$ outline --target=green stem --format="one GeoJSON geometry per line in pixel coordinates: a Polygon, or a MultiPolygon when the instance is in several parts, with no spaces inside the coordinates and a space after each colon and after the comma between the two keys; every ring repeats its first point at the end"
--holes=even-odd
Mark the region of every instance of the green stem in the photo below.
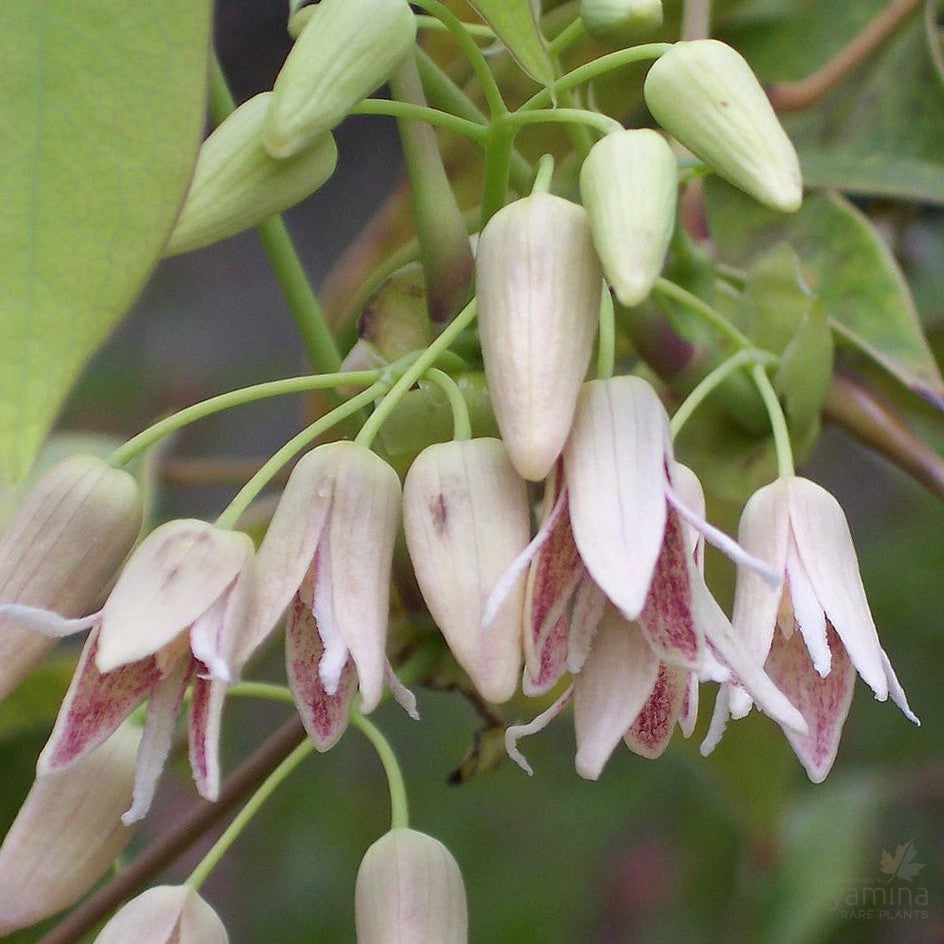
{"type": "Polygon", "coordinates": [[[269,776],[250,798],[246,804],[192,872],[185,883],[197,891],[232,844],[255,814],[264,804],[279,785],[314,749],[314,743],[306,738],[269,776]]]}
{"type": "Polygon", "coordinates": [[[661,294],[678,302],[700,317],[739,348],[749,348],[753,346],[751,340],[741,332],[727,319],[711,306],[695,295],[665,278],[658,278],[653,289],[654,294],[661,294]]]}
{"type": "Polygon", "coordinates": [[[485,161],[483,191],[480,218],[480,231],[484,228],[490,218],[504,206],[508,190],[511,164],[511,157],[516,129],[503,118],[495,118],[489,130],[485,145],[485,161]]]}
{"type": "Polygon", "coordinates": [[[749,364],[758,364],[763,365],[775,363],[777,359],[775,355],[755,349],[742,349],[729,357],[711,371],[694,387],[674,414],[671,420],[671,431],[674,439],[697,408],[707,397],[710,393],[733,373],[749,364]]]}
{"type": "Polygon", "coordinates": [[[561,92],[565,92],[589,81],[609,71],[634,63],[658,58],[671,48],[671,43],[652,43],[637,46],[607,54],[580,66],[556,80],[549,86],[537,93],[520,107],[518,111],[548,107],[561,92]]]}
{"type": "Polygon", "coordinates": [[[597,379],[608,379],[613,376],[615,368],[615,314],[613,300],[608,287],[604,281],[601,297],[599,321],[597,372],[597,379]]]}
{"type": "MultiPolygon", "coordinates": [[[[441,109],[466,119],[486,126],[487,122],[483,113],[467,94],[454,82],[422,48],[416,47],[416,59],[424,89],[430,102],[441,109]]],[[[515,189],[520,193],[527,193],[533,171],[528,161],[518,151],[512,150],[510,180],[515,189]]]]}
{"type": "Polygon", "coordinates": [[[547,193],[550,191],[555,165],[553,155],[549,154],[544,154],[539,160],[535,174],[533,185],[531,189],[531,194],[540,193],[547,193]]]}
{"type": "Polygon", "coordinates": [[[482,52],[470,36],[461,20],[438,0],[416,0],[416,5],[426,10],[443,23],[446,28],[454,35],[463,52],[468,59],[480,82],[490,114],[494,117],[504,114],[507,110],[500,89],[482,52]]]}
{"type": "Polygon", "coordinates": [[[515,127],[531,124],[542,123],[569,123],[593,127],[605,134],[624,131],[621,123],[607,115],[597,112],[576,108],[557,108],[512,112],[508,120],[515,127]]]}
{"type": "MultiPolygon", "coordinates": [[[[477,24],[460,21],[465,32],[470,36],[485,39],[491,42],[495,41],[496,37],[494,31],[485,24],[477,24]]],[[[418,28],[440,32],[448,32],[449,28],[445,23],[433,16],[415,15],[418,28]]]]}
{"type": "Polygon", "coordinates": [[[465,119],[437,109],[401,101],[369,98],[363,100],[352,109],[350,114],[361,115],[381,115],[393,117],[419,120],[431,125],[441,127],[484,145],[487,135],[487,128],[481,124],[465,119]]]}
{"type": "Polygon", "coordinates": [[[232,528],[258,494],[278,471],[301,450],[333,426],[368,405],[388,389],[388,381],[380,381],[331,411],[299,433],[279,449],[249,480],[237,494],[216,521],[219,528],[232,528]]]}
{"type": "Polygon", "coordinates": [[[364,424],[357,436],[355,442],[366,447],[370,446],[384,422],[402,397],[434,364],[436,360],[473,321],[476,313],[476,304],[473,298],[442,332],[419,356],[404,372],[386,394],[381,402],[364,424]]]}
{"type": "Polygon", "coordinates": [[[388,782],[391,806],[391,829],[406,828],[410,825],[406,789],[401,770],[392,747],[379,729],[356,710],[351,712],[350,722],[366,736],[376,751],[382,763],[388,782]]]}
{"type": "MultiPolygon", "coordinates": [[[[275,216],[258,225],[257,229],[286,303],[294,319],[311,363],[319,373],[336,372],[341,363],[341,358],[319,302],[315,296],[288,232],[280,216],[275,216]]],[[[209,91],[211,116],[218,124],[236,109],[218,59],[213,57],[209,91]]]]}
{"type": "Polygon", "coordinates": [[[788,428],[783,410],[773,386],[765,371],[764,367],[756,363],[751,373],[769,416],[774,439],[779,477],[786,477],[793,476],[795,472],[794,463],[788,428]]]}
{"type": "Polygon", "coordinates": [[[271,683],[252,681],[242,681],[227,690],[228,696],[257,698],[294,704],[294,697],[291,691],[287,686],[271,683]]]}
{"type": "Polygon", "coordinates": [[[549,50],[552,56],[556,57],[561,55],[564,52],[572,45],[586,36],[586,30],[582,19],[579,16],[560,32],[549,44],[549,50]]]}
{"type": "Polygon", "coordinates": [[[379,375],[379,371],[361,371],[311,375],[266,382],[231,391],[194,404],[159,421],[136,435],[112,453],[109,459],[110,464],[117,466],[125,465],[138,455],[168,435],[194,422],[216,413],[241,405],[270,397],[346,385],[358,386],[374,383],[379,375]]]}
{"type": "Polygon", "coordinates": [[[448,399],[453,416],[453,439],[465,441],[471,438],[471,423],[467,404],[459,386],[447,373],[436,368],[431,368],[425,372],[425,378],[439,386],[448,399]]]}

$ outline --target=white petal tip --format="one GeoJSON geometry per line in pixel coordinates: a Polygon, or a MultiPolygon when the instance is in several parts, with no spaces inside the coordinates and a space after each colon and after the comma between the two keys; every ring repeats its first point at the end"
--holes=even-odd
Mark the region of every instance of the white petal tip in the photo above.
{"type": "Polygon", "coordinates": [[[419,721],[420,717],[417,707],[416,695],[400,681],[388,663],[385,671],[386,679],[393,697],[400,706],[413,721],[419,721]]]}
{"type": "Polygon", "coordinates": [[[523,754],[517,747],[517,743],[519,736],[519,728],[524,726],[513,727],[507,729],[505,735],[505,747],[507,755],[529,776],[533,776],[533,769],[523,754]]]}

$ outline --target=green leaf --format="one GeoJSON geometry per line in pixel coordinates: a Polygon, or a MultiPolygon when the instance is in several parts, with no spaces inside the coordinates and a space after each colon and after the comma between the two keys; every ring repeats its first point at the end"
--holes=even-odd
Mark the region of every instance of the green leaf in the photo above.
{"type": "Polygon", "coordinates": [[[0,742],[10,740],[36,730],[50,730],[56,717],[75,668],[75,659],[57,657],[53,660],[48,660],[32,671],[0,705],[0,742]]]}
{"type": "Polygon", "coordinates": [[[469,0],[470,4],[479,12],[525,72],[543,85],[548,85],[554,81],[554,66],[544,39],[538,25],[532,0],[469,0]]]}
{"type": "Polygon", "coordinates": [[[810,310],[814,300],[803,279],[800,261],[792,247],[785,243],[780,243],[758,258],[752,268],[745,290],[745,302],[749,305],[750,319],[748,333],[758,347],[781,355],[797,333],[798,327],[810,310]]]}
{"type": "Polygon", "coordinates": [[[0,224],[0,347],[4,353],[0,377],[0,477],[15,481],[24,475],[78,372],[124,314],[147,279],[182,203],[202,134],[211,6],[209,0],[166,0],[160,3],[103,4],[94,0],[7,0],[0,13],[0,59],[4,64],[4,93],[0,100],[0,190],[6,197],[0,224]]]}
{"type": "Polygon", "coordinates": [[[774,383],[783,400],[791,433],[804,434],[818,421],[832,377],[833,359],[833,341],[828,319],[823,305],[817,301],[805,315],[785,350],[774,383]]]}
{"type": "Polygon", "coordinates": [[[791,245],[801,259],[805,281],[822,302],[836,334],[894,376],[900,383],[944,411],[944,381],[923,333],[907,284],[890,252],[866,217],[838,195],[821,193],[808,198],[799,212],[786,216],[770,212],[713,177],[707,181],[705,190],[710,228],[724,260],[746,266],[767,247],[784,240],[791,245]]]}

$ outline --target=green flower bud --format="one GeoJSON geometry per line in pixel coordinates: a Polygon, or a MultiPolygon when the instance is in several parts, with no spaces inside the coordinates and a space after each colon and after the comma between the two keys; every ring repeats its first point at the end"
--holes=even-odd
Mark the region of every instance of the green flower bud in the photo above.
{"type": "Polygon", "coordinates": [[[325,132],[301,152],[286,160],[276,160],[263,148],[262,135],[272,93],[262,93],[245,102],[212,133],[200,150],[191,186],[182,210],[165,249],[165,255],[170,256],[200,248],[250,228],[297,203],[319,188],[333,174],[337,161],[337,150],[333,137],[325,132]]]}
{"type": "Polygon", "coordinates": [[[802,184],[798,159],[764,92],[746,61],[732,48],[714,39],[676,43],[652,66],[645,81],[644,94],[648,108],[659,124],[721,176],[765,205],[784,212],[792,212],[799,208],[802,198],[802,184]]]}
{"type": "Polygon", "coordinates": [[[416,37],[416,19],[405,0],[322,0],[310,16],[276,79],[264,133],[264,145],[273,157],[286,158],[298,153],[317,137],[340,123],[354,105],[385,82],[411,49],[416,37]]]}
{"type": "Polygon", "coordinates": [[[663,12],[661,0],[581,0],[580,9],[580,16],[589,35],[599,41],[618,44],[632,40],[639,34],[656,29],[663,23],[663,12]]]}
{"type": "Polygon", "coordinates": [[[606,277],[623,306],[636,306],[645,299],[660,274],[674,225],[677,187],[676,161],[671,149],[662,136],[651,129],[625,131],[608,135],[596,143],[584,161],[580,175],[581,197],[589,216],[594,241],[606,277]]]}

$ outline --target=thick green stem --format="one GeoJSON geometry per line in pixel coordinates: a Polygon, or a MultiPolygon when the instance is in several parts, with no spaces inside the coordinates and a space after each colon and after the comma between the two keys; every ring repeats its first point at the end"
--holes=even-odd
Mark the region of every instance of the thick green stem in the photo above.
{"type": "Polygon", "coordinates": [[[306,739],[280,764],[250,798],[243,808],[192,872],[186,883],[197,891],[232,844],[255,814],[264,804],[279,785],[314,749],[314,744],[310,739],[306,739]]]}
{"type": "Polygon", "coordinates": [[[340,386],[360,386],[374,383],[379,375],[379,371],[359,371],[312,375],[265,382],[225,393],[197,403],[161,420],[139,433],[116,450],[109,458],[110,465],[119,466],[125,465],[138,455],[165,437],[189,424],[221,411],[265,398],[340,386]]]}
{"type": "Polygon", "coordinates": [[[794,475],[795,469],[788,428],[783,410],[773,386],[765,371],[764,367],[759,364],[755,364],[751,372],[755,383],[762,398],[769,416],[774,439],[779,477],[788,477],[794,475]]]}
{"type": "Polygon", "coordinates": [[[535,174],[533,185],[531,189],[531,194],[550,192],[555,166],[553,155],[549,154],[544,154],[539,160],[535,174]]]}
{"type": "Polygon", "coordinates": [[[388,781],[391,805],[391,829],[406,828],[410,825],[406,789],[401,770],[394,751],[382,733],[376,726],[355,710],[350,715],[351,724],[358,728],[369,740],[379,756],[388,781]]]}
{"type": "MultiPolygon", "coordinates": [[[[488,25],[463,22],[462,23],[464,29],[470,36],[484,39],[493,43],[496,39],[494,32],[488,25]]],[[[448,32],[449,28],[440,20],[432,16],[416,15],[417,26],[421,29],[443,32],[448,32]]]]}
{"type": "Polygon", "coordinates": [[[520,107],[519,111],[548,107],[561,93],[577,87],[609,71],[638,62],[657,59],[672,47],[669,43],[653,43],[641,45],[618,51],[602,56],[571,71],[558,79],[551,85],[537,93],[520,107]]]}
{"type": "Polygon", "coordinates": [[[476,304],[474,298],[403,373],[389,390],[375,410],[362,427],[355,441],[360,445],[369,447],[382,425],[402,397],[434,364],[436,360],[474,320],[476,312],[476,304]]]}
{"type": "Polygon", "coordinates": [[[482,144],[487,137],[487,129],[482,125],[437,109],[402,101],[370,98],[363,100],[352,109],[350,114],[361,115],[380,115],[404,119],[412,119],[443,128],[482,144]]]}
{"type": "Polygon", "coordinates": [[[504,206],[509,186],[511,156],[516,128],[503,119],[494,119],[485,144],[485,165],[483,191],[480,219],[480,231],[484,228],[490,218],[504,206]]]}
{"type": "MultiPolygon", "coordinates": [[[[341,363],[341,358],[319,302],[315,296],[288,232],[280,216],[275,216],[260,224],[257,229],[286,303],[295,321],[310,360],[316,371],[324,373],[337,371],[341,363]]],[[[213,58],[209,93],[211,114],[215,123],[221,123],[236,107],[218,60],[213,58]]]]}
{"type": "Polygon", "coordinates": [[[509,117],[509,122],[517,127],[530,124],[547,123],[575,124],[595,128],[604,134],[619,132],[625,130],[619,121],[601,113],[577,108],[555,108],[513,112],[509,117]]]}
{"type": "Polygon", "coordinates": [[[388,389],[388,383],[382,380],[334,409],[291,439],[276,452],[240,490],[217,520],[217,527],[232,528],[255,498],[279,470],[301,450],[333,426],[362,409],[388,389]]]}

